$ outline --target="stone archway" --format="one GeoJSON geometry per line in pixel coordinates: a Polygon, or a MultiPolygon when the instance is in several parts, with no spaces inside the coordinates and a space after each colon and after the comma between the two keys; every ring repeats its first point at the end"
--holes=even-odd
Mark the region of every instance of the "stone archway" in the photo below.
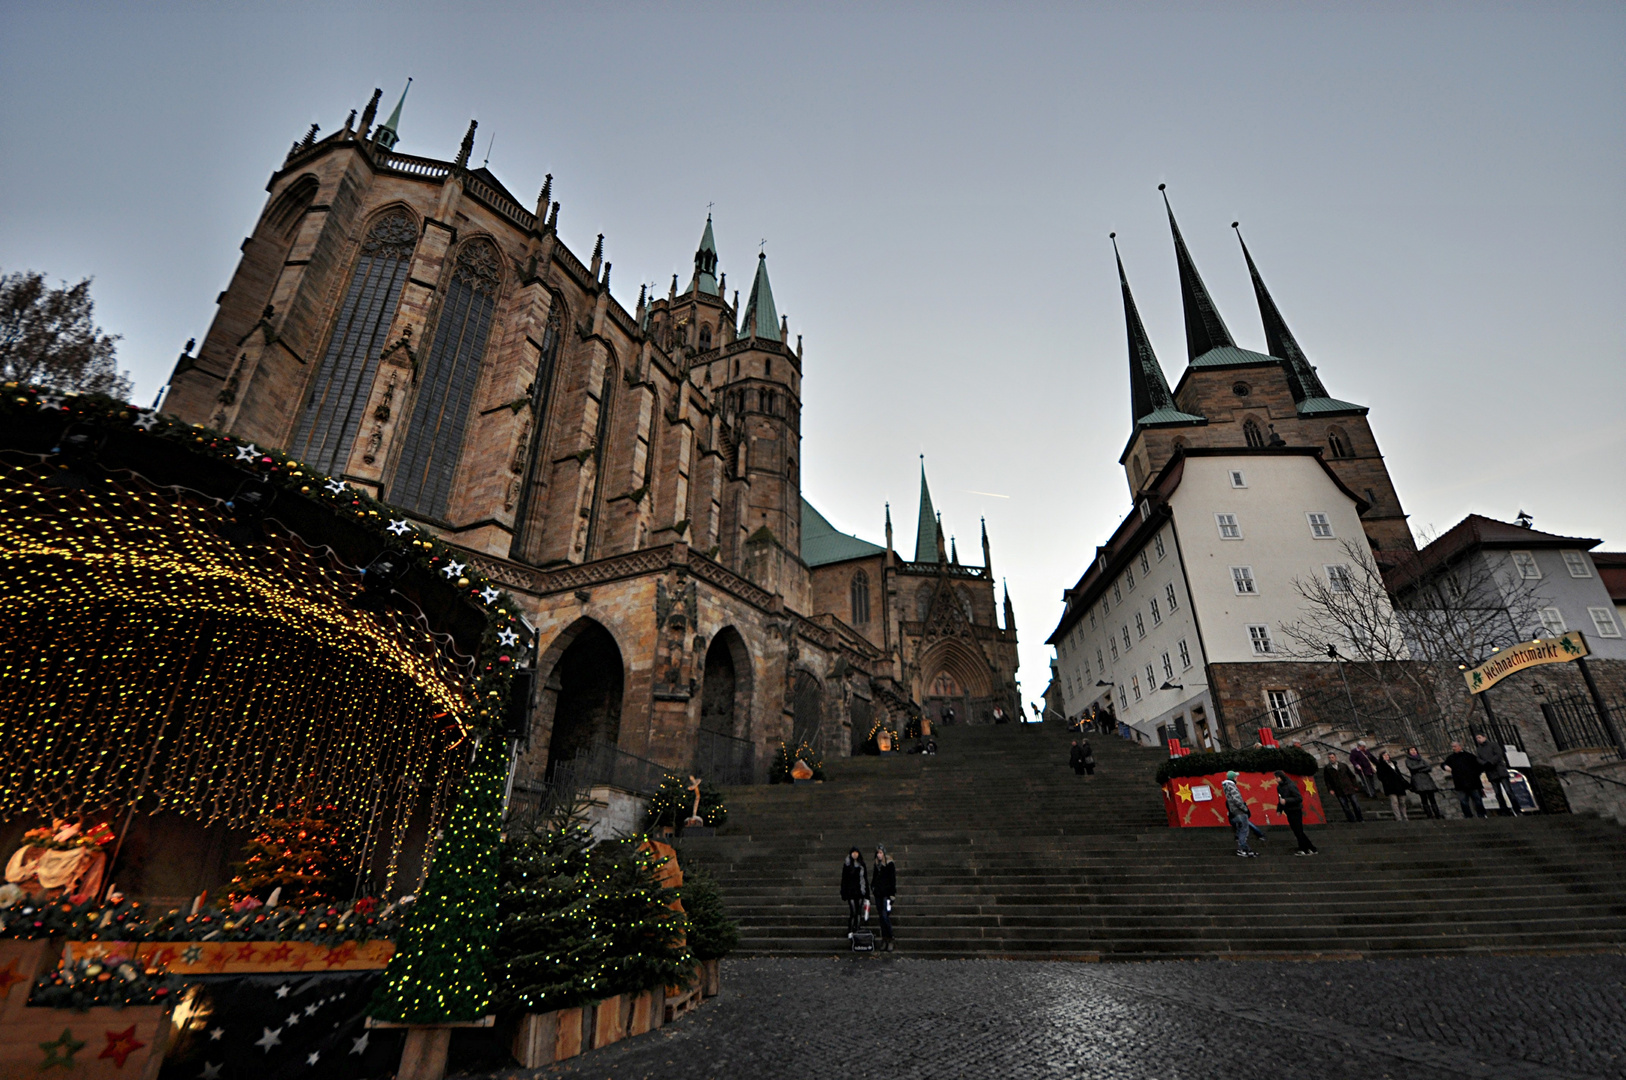
{"type": "Polygon", "coordinates": [[[964,641],[945,638],[928,647],[921,660],[917,697],[925,713],[936,722],[964,723],[981,721],[994,702],[987,662],[964,641]]]}
{"type": "Polygon", "coordinates": [[[700,727],[704,731],[735,738],[748,738],[750,730],[751,674],[751,659],[743,638],[731,625],[720,630],[714,635],[705,655],[701,689],[701,710],[700,727]]]}
{"type": "Polygon", "coordinates": [[[793,749],[805,742],[817,751],[823,752],[822,733],[824,713],[824,689],[819,679],[809,671],[800,670],[796,673],[792,696],[793,724],[790,744],[793,749]]]}
{"type": "Polygon", "coordinates": [[[615,745],[619,737],[624,681],[624,665],[621,652],[610,632],[592,619],[583,619],[562,634],[549,653],[557,656],[545,683],[545,693],[552,698],[552,719],[548,753],[548,773],[558,764],[573,759],[596,744],[615,745]]]}

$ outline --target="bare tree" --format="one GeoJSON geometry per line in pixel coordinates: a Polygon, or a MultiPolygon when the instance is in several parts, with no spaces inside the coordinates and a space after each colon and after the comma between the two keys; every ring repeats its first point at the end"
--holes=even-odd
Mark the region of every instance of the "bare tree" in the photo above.
{"type": "Polygon", "coordinates": [[[1407,553],[1386,570],[1379,567],[1366,545],[1345,540],[1341,543],[1347,561],[1323,577],[1295,578],[1294,586],[1302,600],[1300,620],[1282,627],[1291,656],[1332,658],[1333,647],[1346,672],[1383,702],[1385,715],[1368,718],[1399,724],[1408,740],[1444,745],[1450,729],[1463,727],[1475,706],[1471,697],[1441,692],[1463,664],[1477,664],[1499,647],[1533,634],[1539,626],[1540,595],[1535,583],[1502,571],[1491,554],[1472,546],[1453,553],[1407,553]]]}
{"type": "Polygon", "coordinates": [[[27,271],[0,276],[0,381],[27,383],[60,391],[103,394],[122,399],[130,394],[133,385],[127,373],[120,373],[115,362],[115,345],[119,336],[105,334],[94,323],[89,278],[53,290],[40,272],[27,271]]]}

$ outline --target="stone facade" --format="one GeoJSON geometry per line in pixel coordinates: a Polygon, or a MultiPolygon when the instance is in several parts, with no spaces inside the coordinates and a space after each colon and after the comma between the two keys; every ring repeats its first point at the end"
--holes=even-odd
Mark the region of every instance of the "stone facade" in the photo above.
{"type": "Polygon", "coordinates": [[[821,606],[800,549],[800,405],[803,351],[775,310],[763,257],[746,306],[727,300],[708,219],[690,284],[626,310],[612,296],[602,240],[585,260],[560,241],[550,178],[529,210],[487,170],[468,167],[474,125],[453,161],[398,154],[392,128],[369,129],[369,114],[325,139],[297,143],[268,185],[269,196],[200,350],[178,362],[162,408],[174,417],[278,448],[393,503],[512,591],[538,631],[535,692],[516,785],[540,785],[558,756],[600,741],[662,767],[686,770],[719,746],[761,778],[778,741],[805,738],[826,753],[850,752],[856,707],[865,730],[875,710],[907,712],[911,693],[895,655],[821,606]]]}

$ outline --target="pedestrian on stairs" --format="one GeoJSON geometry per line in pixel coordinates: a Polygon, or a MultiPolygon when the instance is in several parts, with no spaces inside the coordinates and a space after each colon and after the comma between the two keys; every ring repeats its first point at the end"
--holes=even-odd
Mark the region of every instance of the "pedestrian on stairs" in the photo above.
{"type": "Polygon", "coordinates": [[[1376,771],[1373,760],[1362,742],[1357,742],[1348,756],[1349,767],[1356,775],[1369,798],[1377,798],[1376,771]]]}
{"type": "Polygon", "coordinates": [[[1236,831],[1237,845],[1236,854],[1240,857],[1257,857],[1258,853],[1253,851],[1248,845],[1250,834],[1257,834],[1262,840],[1266,837],[1263,830],[1251,822],[1250,810],[1236,783],[1239,774],[1234,770],[1229,772],[1222,786],[1225,796],[1229,821],[1236,831]]]}
{"type": "Polygon", "coordinates": [[[1284,771],[1278,770],[1274,774],[1277,781],[1278,810],[1287,818],[1299,846],[1294,855],[1314,855],[1318,850],[1303,830],[1303,795],[1299,788],[1284,771]]]}
{"type": "Polygon", "coordinates": [[[1452,753],[1445,758],[1444,765],[1451,772],[1453,783],[1464,818],[1487,818],[1487,814],[1483,802],[1481,779],[1483,768],[1477,755],[1465,751],[1461,743],[1455,740],[1451,745],[1452,753]]]}
{"type": "Polygon", "coordinates": [[[1510,810],[1514,816],[1522,816],[1523,812],[1515,799],[1510,785],[1509,770],[1505,749],[1502,745],[1488,741],[1485,735],[1477,733],[1474,737],[1476,744],[1476,755],[1483,767],[1484,775],[1490,781],[1499,809],[1505,813],[1510,810]]]}
{"type": "Polygon", "coordinates": [[[1082,742],[1074,739],[1071,750],[1069,764],[1077,776],[1093,776],[1096,763],[1092,750],[1087,739],[1082,742]]]}
{"type": "Polygon", "coordinates": [[[1439,789],[1432,775],[1433,765],[1423,758],[1417,746],[1412,746],[1408,748],[1405,764],[1410,773],[1412,790],[1418,794],[1427,818],[1443,819],[1444,815],[1437,804],[1436,795],[1439,789]]]}
{"type": "Polygon", "coordinates": [[[870,894],[868,877],[860,849],[853,847],[842,866],[841,887],[841,898],[847,902],[849,912],[848,929],[849,938],[859,930],[863,904],[870,894]]]}
{"type": "Polygon", "coordinates": [[[881,951],[893,951],[893,928],[891,920],[892,901],[896,893],[896,867],[883,846],[878,844],[875,849],[872,891],[876,905],[882,933],[881,951]]]}
{"type": "Polygon", "coordinates": [[[1348,822],[1355,823],[1364,821],[1364,815],[1357,799],[1360,783],[1348,764],[1340,763],[1336,752],[1331,752],[1324,770],[1323,776],[1325,787],[1336,796],[1348,822]]]}
{"type": "Polygon", "coordinates": [[[1411,788],[1407,778],[1401,774],[1387,751],[1383,751],[1375,767],[1378,780],[1388,798],[1396,820],[1401,821],[1409,820],[1407,813],[1407,796],[1411,788]]]}

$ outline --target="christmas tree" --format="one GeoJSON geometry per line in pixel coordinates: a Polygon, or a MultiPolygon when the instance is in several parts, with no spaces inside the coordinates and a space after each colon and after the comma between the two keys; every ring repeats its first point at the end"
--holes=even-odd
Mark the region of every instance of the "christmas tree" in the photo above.
{"type": "Polygon", "coordinates": [[[738,945],[738,926],[727,914],[720,891],[714,879],[704,871],[695,866],[684,871],[684,883],[680,890],[684,908],[690,922],[689,945],[696,958],[703,960],[719,959],[731,952],[738,945]]]}
{"type": "Polygon", "coordinates": [[[507,743],[499,737],[489,736],[480,741],[434,857],[431,871],[421,896],[407,909],[393,954],[369,1013],[378,1019],[397,1023],[430,1024],[481,1019],[487,1012],[493,995],[484,970],[496,928],[500,859],[502,801],[509,760],[507,743]]]}
{"type": "Polygon", "coordinates": [[[345,870],[336,828],[328,818],[336,812],[335,806],[320,806],[309,808],[280,805],[263,819],[245,846],[246,858],[237,864],[238,872],[228,887],[232,901],[251,895],[264,903],[273,891],[280,889],[280,903],[301,907],[332,902],[339,893],[349,894],[353,876],[345,870]]]}
{"type": "Polygon", "coordinates": [[[597,992],[597,972],[607,939],[596,931],[586,888],[585,873],[594,838],[586,823],[584,808],[578,804],[544,825],[511,830],[504,845],[499,910],[501,920],[493,953],[497,1003],[500,1008],[537,1013],[575,1005],[603,996],[597,992]]]}
{"type": "Polygon", "coordinates": [[[661,985],[685,985],[691,980],[695,962],[683,939],[688,923],[681,909],[673,906],[679,895],[676,889],[661,887],[655,874],[660,861],[637,837],[603,842],[591,850],[585,875],[588,901],[595,929],[607,938],[598,972],[598,989],[601,994],[635,993],[661,985]]]}

